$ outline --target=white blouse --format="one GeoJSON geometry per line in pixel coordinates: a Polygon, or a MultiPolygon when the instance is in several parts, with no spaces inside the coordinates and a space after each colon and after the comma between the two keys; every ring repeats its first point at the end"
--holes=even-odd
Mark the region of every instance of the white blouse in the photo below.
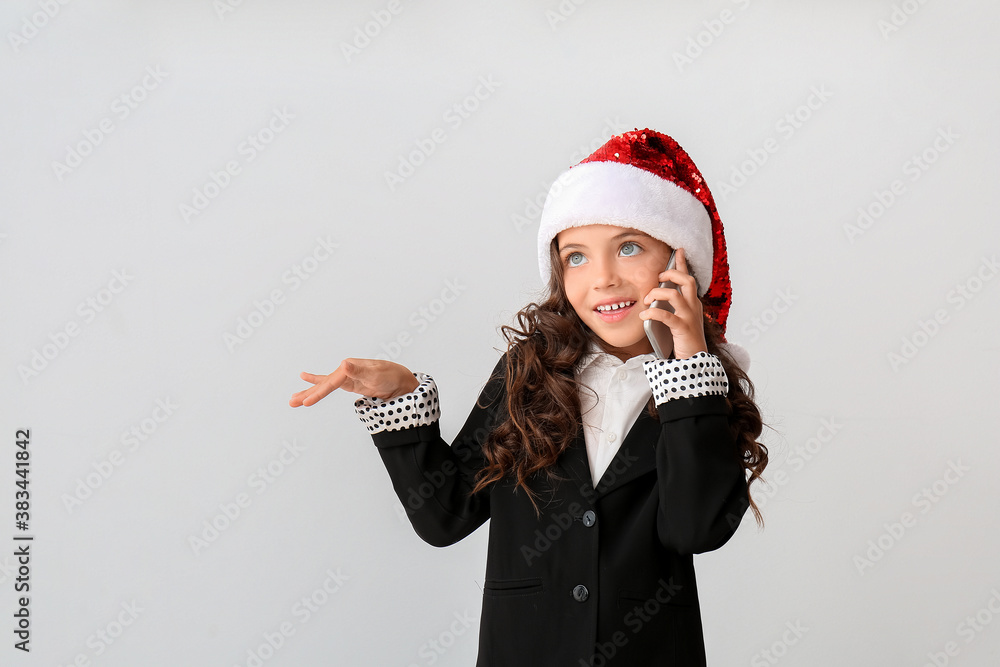
{"type": "Polygon", "coordinates": [[[580,361],[575,373],[577,380],[581,382],[580,399],[584,433],[593,484],[596,488],[603,474],[612,461],[628,431],[645,408],[651,393],[651,387],[645,376],[643,363],[657,359],[652,353],[635,356],[624,362],[614,356],[604,352],[592,343],[589,353],[580,361]]]}

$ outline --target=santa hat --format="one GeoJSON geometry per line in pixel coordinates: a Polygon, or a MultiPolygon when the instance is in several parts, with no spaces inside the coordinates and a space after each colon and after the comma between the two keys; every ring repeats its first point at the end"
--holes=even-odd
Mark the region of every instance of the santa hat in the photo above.
{"type": "MultiPolygon", "coordinates": [[[[700,172],[686,152],[671,137],[647,128],[616,135],[591,155],[562,174],[551,186],[541,215],[538,239],[538,257],[542,281],[547,284],[551,270],[549,249],[552,239],[563,229],[593,224],[607,224],[637,229],[676,248],[683,247],[688,266],[698,282],[698,293],[707,316],[720,325],[723,342],[731,300],[731,290],[726,245],[721,221],[712,196],[700,172]]],[[[726,343],[722,346],[745,372],[749,367],[749,353],[739,344],[726,343]]]]}

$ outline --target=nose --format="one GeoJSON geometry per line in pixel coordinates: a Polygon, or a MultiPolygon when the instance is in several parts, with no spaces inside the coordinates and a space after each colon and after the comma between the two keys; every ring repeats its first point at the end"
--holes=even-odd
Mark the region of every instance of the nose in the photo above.
{"type": "Polygon", "coordinates": [[[609,259],[594,259],[595,266],[593,274],[594,280],[594,286],[598,288],[615,286],[621,283],[621,279],[617,262],[609,259]]]}

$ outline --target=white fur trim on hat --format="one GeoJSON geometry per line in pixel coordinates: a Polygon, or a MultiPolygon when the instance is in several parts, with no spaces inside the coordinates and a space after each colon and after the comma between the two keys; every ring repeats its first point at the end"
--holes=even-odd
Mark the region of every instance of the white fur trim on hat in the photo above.
{"type": "Polygon", "coordinates": [[[698,295],[703,296],[712,281],[713,255],[711,220],[706,207],[687,190],[646,170],[629,164],[601,161],[579,164],[563,173],[550,188],[541,216],[538,238],[538,253],[540,272],[543,283],[547,283],[551,269],[549,247],[551,240],[563,229],[594,224],[603,224],[634,228],[662,241],[674,248],[683,247],[688,265],[698,280],[698,295]]]}
{"type": "Polygon", "coordinates": [[[721,346],[745,373],[749,371],[750,365],[750,354],[742,345],[733,342],[730,342],[721,344],[721,346]]]}

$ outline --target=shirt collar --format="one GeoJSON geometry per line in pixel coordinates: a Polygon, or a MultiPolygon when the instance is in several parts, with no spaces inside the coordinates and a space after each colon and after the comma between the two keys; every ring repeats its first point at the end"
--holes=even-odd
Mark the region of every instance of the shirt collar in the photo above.
{"type": "Polygon", "coordinates": [[[604,351],[598,346],[596,342],[592,341],[588,344],[587,352],[580,360],[577,367],[577,372],[581,373],[587,370],[591,366],[596,364],[615,368],[621,366],[625,366],[629,368],[640,367],[645,361],[656,359],[655,354],[649,353],[635,356],[624,362],[612,355],[604,351]]]}

